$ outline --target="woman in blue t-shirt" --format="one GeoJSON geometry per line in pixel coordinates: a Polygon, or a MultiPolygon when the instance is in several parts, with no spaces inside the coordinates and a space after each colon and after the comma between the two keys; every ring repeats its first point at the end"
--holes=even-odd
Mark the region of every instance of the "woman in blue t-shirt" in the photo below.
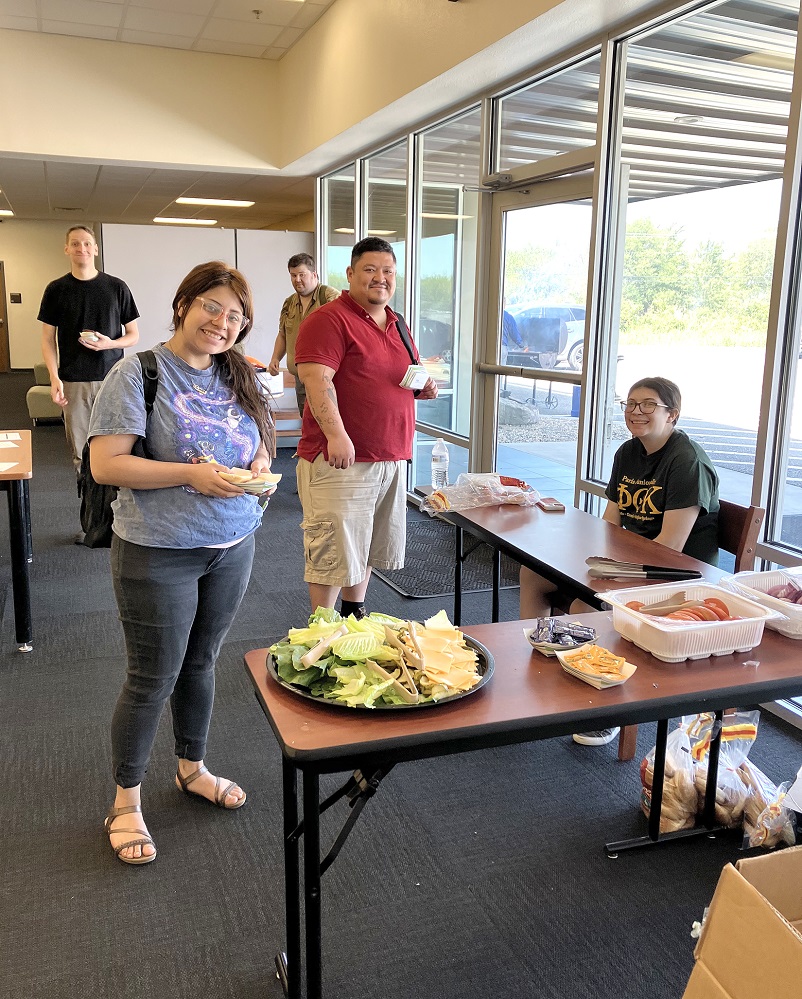
{"type": "Polygon", "coordinates": [[[220,477],[231,467],[250,469],[253,475],[269,471],[274,440],[271,418],[253,369],[235,346],[244,339],[253,320],[252,293],[244,276],[220,261],[196,266],[180,285],[173,302],[172,338],[154,348],[159,384],[150,417],[145,412],[142,369],[136,356],[124,358],[109,373],[94,405],[89,433],[93,476],[98,482],[117,485],[111,554],[112,577],[128,655],[127,675],[112,719],[112,754],[117,796],[104,824],[116,856],[127,864],[145,864],[156,858],[156,848],[142,818],[140,793],[164,704],[170,699],[176,754],[178,788],[228,810],[243,806],[247,795],[234,781],[213,776],[203,764],[214,695],[214,664],[248,584],[254,549],[254,534],[263,514],[259,498],[220,477]],[[139,457],[138,439],[143,437],[146,457],[139,457]]]}

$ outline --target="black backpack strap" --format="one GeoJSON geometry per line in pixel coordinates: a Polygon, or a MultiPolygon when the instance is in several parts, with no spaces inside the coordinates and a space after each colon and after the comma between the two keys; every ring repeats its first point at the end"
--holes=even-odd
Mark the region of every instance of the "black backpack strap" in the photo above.
{"type": "Polygon", "coordinates": [[[410,357],[412,365],[416,365],[420,363],[419,359],[416,356],[415,350],[412,343],[410,333],[403,315],[396,313],[397,325],[401,339],[410,357]]]}
{"type": "Polygon", "coordinates": [[[148,417],[152,411],[158,386],[158,368],[155,354],[151,349],[137,353],[143,376],[144,399],[146,412],[148,417]]]}
{"type": "MultiPolygon", "coordinates": [[[[137,353],[143,376],[143,391],[146,414],[146,432],[147,430],[147,419],[152,411],[158,387],[158,368],[155,354],[151,349],[137,353]]],[[[141,457],[149,457],[145,435],[136,442],[133,453],[141,457]]]]}

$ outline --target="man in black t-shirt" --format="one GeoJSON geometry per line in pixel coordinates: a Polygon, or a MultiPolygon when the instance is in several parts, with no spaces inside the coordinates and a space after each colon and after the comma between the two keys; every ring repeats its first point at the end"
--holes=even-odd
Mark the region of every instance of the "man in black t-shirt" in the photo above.
{"type": "Polygon", "coordinates": [[[51,395],[54,402],[63,408],[65,427],[76,471],[80,468],[81,456],[87,437],[92,404],[105,375],[123,355],[123,348],[135,345],[140,337],[136,321],[139,315],[130,291],[123,281],[97,270],[94,263],[99,250],[93,231],[87,226],[74,226],[67,231],[65,251],[71,262],[71,272],[47,285],[43,296],[38,317],[42,324],[42,353],[50,375],[51,395]]]}

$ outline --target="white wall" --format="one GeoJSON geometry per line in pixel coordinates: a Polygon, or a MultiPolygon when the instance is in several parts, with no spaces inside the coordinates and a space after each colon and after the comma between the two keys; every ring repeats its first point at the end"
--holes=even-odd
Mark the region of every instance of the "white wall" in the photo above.
{"type": "MultiPolygon", "coordinates": [[[[306,232],[291,232],[209,229],[190,230],[164,226],[106,225],[96,228],[102,247],[102,269],[123,279],[131,289],[141,316],[139,349],[144,349],[168,338],[173,296],[182,279],[197,263],[218,258],[241,269],[253,287],[255,304],[255,324],[246,342],[246,353],[269,362],[276,334],[281,303],[292,291],[287,272],[287,259],[297,252],[313,253],[313,234],[306,232]]],[[[47,283],[69,271],[69,262],[64,254],[65,223],[61,222],[39,222],[10,219],[0,224],[0,259],[4,263],[11,368],[30,368],[41,359],[41,325],[37,320],[42,294],[47,283]],[[11,305],[9,299],[12,291],[22,294],[22,303],[11,305]]]]}
{"type": "Polygon", "coordinates": [[[293,291],[287,269],[287,261],[292,255],[302,252],[314,254],[314,239],[312,234],[307,232],[283,232],[263,230],[238,230],[236,235],[238,268],[242,271],[251,284],[254,296],[255,323],[245,343],[245,352],[267,363],[270,359],[278,327],[279,313],[284,300],[293,291]]]}
{"type": "Polygon", "coordinates": [[[37,318],[43,292],[48,283],[69,271],[69,262],[64,253],[65,235],[67,226],[64,222],[28,221],[7,218],[0,226],[0,259],[4,263],[10,358],[11,367],[15,369],[30,368],[41,359],[41,326],[37,318]],[[22,293],[22,304],[10,304],[10,293],[22,293]]]}
{"type": "Polygon", "coordinates": [[[188,272],[198,263],[219,259],[235,266],[235,238],[233,230],[211,229],[184,229],[168,226],[144,226],[105,224],[102,228],[104,271],[125,280],[131,290],[140,314],[139,326],[140,338],[137,350],[146,349],[169,338],[172,313],[171,304],[177,288],[188,272]]]}
{"type": "Polygon", "coordinates": [[[296,252],[313,252],[313,236],[309,233],[212,229],[185,229],[169,226],[143,226],[108,224],[102,226],[104,270],[124,280],[129,285],[140,313],[140,341],[137,349],[145,349],[169,338],[172,300],[181,281],[194,266],[205,261],[219,259],[240,269],[252,285],[255,302],[255,324],[245,344],[246,353],[266,361],[270,359],[282,302],[292,290],[287,271],[287,259],[296,252]]]}

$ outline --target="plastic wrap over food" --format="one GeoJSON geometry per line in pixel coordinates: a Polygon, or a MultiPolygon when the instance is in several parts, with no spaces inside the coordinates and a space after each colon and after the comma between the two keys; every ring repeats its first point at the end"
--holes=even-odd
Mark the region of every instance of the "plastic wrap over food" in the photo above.
{"type": "Polygon", "coordinates": [[[440,489],[427,496],[421,504],[421,509],[433,516],[450,510],[457,512],[475,508],[506,504],[524,506],[534,506],[540,497],[539,492],[520,479],[491,473],[461,473],[454,484],[440,489]]]}

